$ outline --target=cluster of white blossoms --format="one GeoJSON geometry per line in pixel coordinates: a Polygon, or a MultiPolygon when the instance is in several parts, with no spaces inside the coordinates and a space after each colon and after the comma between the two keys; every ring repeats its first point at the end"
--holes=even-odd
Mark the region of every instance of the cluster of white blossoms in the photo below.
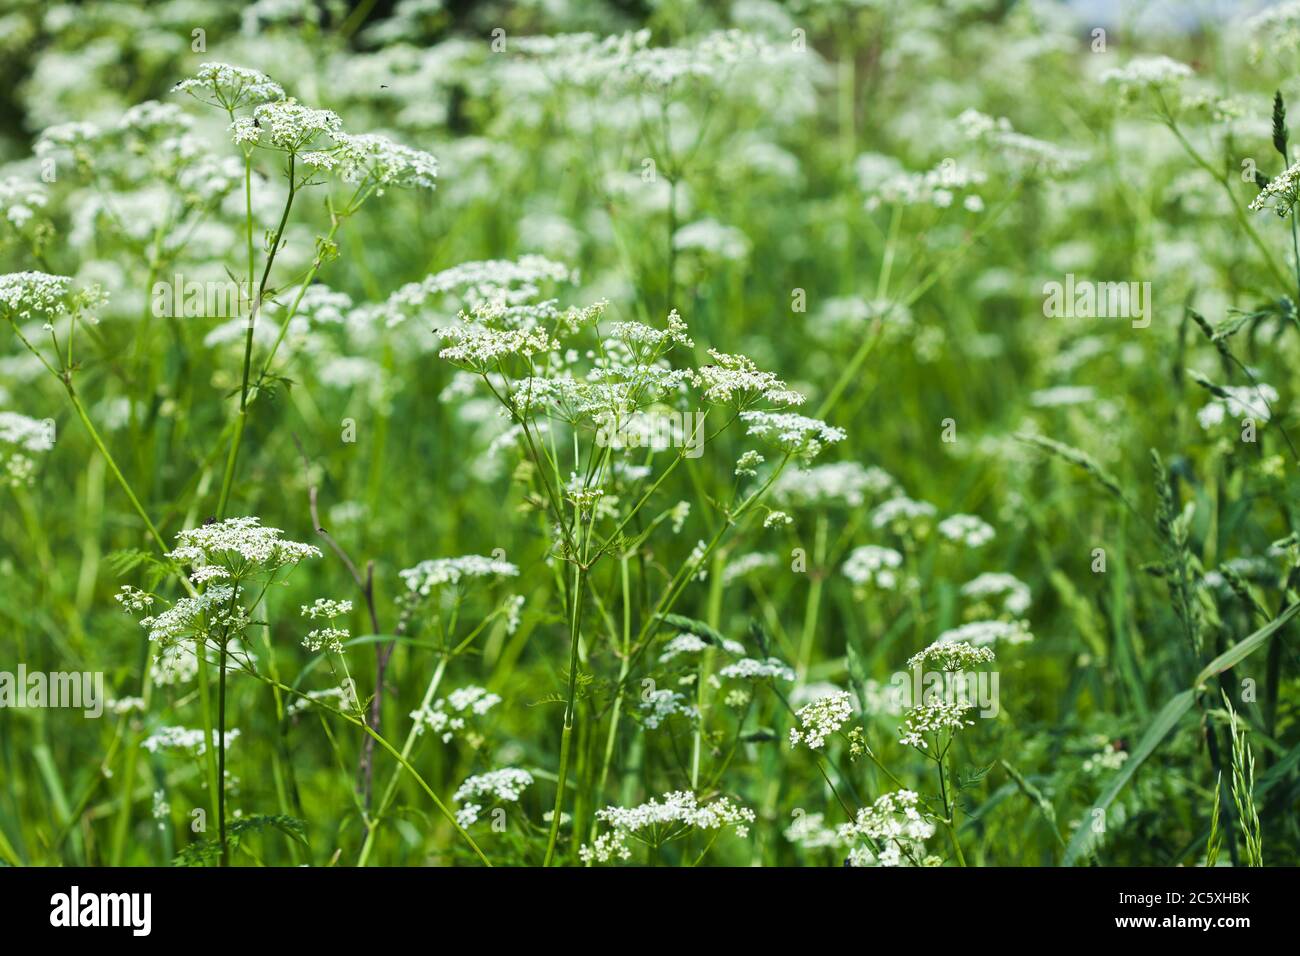
{"type": "Polygon", "coordinates": [[[996,643],[1018,644],[1033,641],[1033,636],[1024,620],[975,620],[958,626],[941,633],[938,639],[939,643],[954,643],[986,648],[996,643]]]}
{"type": "Polygon", "coordinates": [[[181,132],[190,128],[194,125],[193,119],[175,104],[165,103],[155,100],[148,100],[128,108],[119,119],[117,126],[118,130],[141,134],[168,134],[181,132]]]}
{"type": "Polygon", "coordinates": [[[851,719],[853,711],[849,692],[837,691],[808,703],[797,711],[796,715],[800,728],[790,728],[789,741],[792,747],[802,743],[812,750],[820,750],[827,738],[836,732],[851,719]]]}
{"type": "Polygon", "coordinates": [[[1194,75],[1189,66],[1163,55],[1134,58],[1122,67],[1108,70],[1101,75],[1101,82],[1117,87],[1127,99],[1143,92],[1175,88],[1194,75]]]}
{"type": "Polygon", "coordinates": [[[35,271],[25,271],[0,275],[0,315],[14,322],[24,322],[37,318],[42,320],[46,329],[52,328],[52,321],[62,315],[71,314],[92,318],[88,312],[104,303],[105,297],[99,287],[92,285],[76,292],[72,291],[70,277],[35,271]]]}
{"type": "Polygon", "coordinates": [[[476,555],[467,555],[453,558],[426,559],[413,567],[401,570],[399,574],[412,596],[427,597],[434,589],[443,585],[455,585],[476,580],[515,577],[520,573],[516,564],[498,558],[476,555]]]}
{"type": "Polygon", "coordinates": [[[0,213],[15,229],[21,229],[34,217],[36,209],[42,208],[48,203],[48,194],[44,187],[38,183],[25,181],[15,176],[10,176],[0,180],[0,213]]]}
{"type": "Polygon", "coordinates": [[[793,669],[775,657],[770,657],[764,660],[744,658],[721,669],[718,674],[724,678],[754,681],[765,680],[774,680],[793,681],[796,675],[793,669]]]}
{"type": "Polygon", "coordinates": [[[701,804],[696,794],[688,791],[675,791],[664,794],[662,800],[653,798],[639,806],[628,808],[609,806],[596,812],[596,818],[610,829],[598,835],[591,845],[583,845],[578,853],[584,863],[598,862],[603,863],[614,859],[629,860],[632,852],[627,842],[633,839],[654,849],[693,830],[716,830],[732,826],[736,835],[743,838],[748,834],[748,826],[757,818],[753,810],[736,804],[726,797],[719,797],[707,804],[701,804]]]}
{"type": "Polygon", "coordinates": [[[722,575],[723,586],[728,585],[756,571],[774,567],[779,563],[776,555],[769,552],[749,552],[729,561],[724,568],[722,575]]]}
{"type": "Polygon", "coordinates": [[[154,595],[129,585],[123,585],[115,596],[115,600],[119,602],[127,612],[145,610],[152,606],[155,600],[154,595]]]}
{"type": "Polygon", "coordinates": [[[590,33],[512,38],[513,49],[538,62],[539,76],[544,80],[591,87],[607,84],[616,87],[630,86],[665,95],[679,86],[726,83],[734,77],[737,67],[754,66],[769,72],[778,67],[803,68],[809,58],[785,44],[775,45],[759,35],[736,30],[714,31],[686,45],[651,47],[651,31],[645,29],[602,38],[590,33]]]}
{"type": "MultiPolygon", "coordinates": [[[[179,598],[168,608],[158,614],[145,617],[140,620],[140,626],[149,631],[149,640],[166,645],[188,637],[202,639],[211,633],[236,634],[248,624],[247,613],[239,603],[240,589],[230,584],[215,584],[196,596],[179,598]]],[[[141,593],[126,585],[117,597],[126,609],[137,609],[145,605],[141,593]]]]}
{"type": "MultiPolygon", "coordinates": [[[[207,743],[218,744],[218,732],[214,729],[210,738],[207,738],[203,730],[180,727],[164,727],[145,739],[140,745],[153,754],[162,749],[180,749],[189,751],[196,756],[202,756],[206,751],[207,743]]],[[[232,741],[240,736],[240,729],[232,728],[225,732],[222,741],[227,750],[232,741]]]]}
{"type": "Polygon", "coordinates": [[[559,342],[542,328],[499,328],[467,323],[453,325],[437,330],[445,344],[438,356],[464,369],[484,374],[496,370],[501,360],[512,357],[530,359],[559,348],[559,342]]]}
{"type": "Polygon", "coordinates": [[[53,449],[53,434],[52,421],[39,421],[15,412],[2,411],[0,415],[0,482],[15,488],[31,484],[34,480],[35,463],[29,453],[44,453],[53,449]]]}
{"type": "Polygon", "coordinates": [[[925,531],[933,520],[937,512],[934,506],[928,502],[914,500],[903,495],[899,495],[884,502],[873,510],[870,517],[872,527],[878,530],[886,530],[898,535],[912,534],[917,535],[925,531]]]}
{"type": "Polygon", "coordinates": [[[940,639],[907,660],[908,669],[920,668],[942,671],[963,671],[981,664],[990,663],[996,659],[993,651],[985,647],[976,647],[966,643],[946,641],[940,639]]]}
{"type": "Polygon", "coordinates": [[[1290,214],[1300,196],[1300,161],[1291,165],[1267,183],[1249,205],[1249,209],[1256,211],[1271,209],[1280,217],[1284,218],[1290,214]]]}
{"type": "Polygon", "coordinates": [[[318,598],[312,605],[302,605],[301,615],[312,620],[326,620],[327,624],[309,632],[302,642],[303,646],[312,652],[327,651],[331,653],[340,654],[344,652],[344,642],[351,636],[348,629],[334,625],[334,619],[351,613],[353,606],[351,600],[336,601],[329,599],[318,598]]]}
{"type": "Polygon", "coordinates": [[[807,461],[819,455],[823,445],[843,441],[848,435],[843,429],[829,425],[823,421],[794,413],[752,410],[741,412],[739,417],[747,427],[746,434],[766,440],[781,450],[807,461]]]}
{"type": "Polygon", "coordinates": [[[940,521],[937,526],[937,531],[942,537],[969,548],[978,548],[992,540],[995,536],[994,528],[978,517],[966,514],[954,514],[940,521]]]}
{"type": "Polygon", "coordinates": [[[960,165],[949,157],[928,171],[918,173],[901,171],[873,183],[865,203],[866,208],[871,211],[886,205],[900,205],[905,206],[926,205],[941,209],[950,208],[956,200],[958,195],[962,193],[961,205],[968,212],[979,213],[985,208],[982,197],[973,190],[985,183],[987,177],[983,172],[960,165]]]}
{"type": "Polygon", "coordinates": [[[487,260],[462,263],[403,286],[389,296],[385,303],[376,310],[389,326],[397,325],[426,306],[430,301],[451,294],[457,295],[471,308],[484,304],[521,305],[539,298],[543,285],[554,283],[572,283],[578,276],[566,266],[539,255],[526,255],[516,260],[487,260]]]}
{"type": "Polygon", "coordinates": [[[345,134],[336,137],[340,148],[335,156],[340,176],[345,182],[388,187],[435,189],[438,170],[437,159],[432,154],[403,145],[377,134],[345,134]]]}
{"type": "Polygon", "coordinates": [[[1279,394],[1273,386],[1261,382],[1250,386],[1220,386],[1224,395],[1213,398],[1197,412],[1197,419],[1202,428],[1208,430],[1220,425],[1227,419],[1238,421],[1244,418],[1250,418],[1262,424],[1271,421],[1271,405],[1279,400],[1279,394]]]}
{"type": "Polygon", "coordinates": [[[644,357],[645,353],[656,355],[663,346],[671,344],[694,348],[694,343],[688,334],[688,326],[675,308],[669,312],[665,329],[660,329],[638,322],[627,321],[613,323],[607,333],[609,338],[623,343],[636,355],[644,357]]]}
{"type": "Polygon", "coordinates": [[[172,92],[188,94],[203,102],[230,111],[243,107],[284,99],[285,95],[284,89],[260,71],[216,62],[200,64],[194,77],[182,81],[173,86],[172,92]]]}
{"type": "MultiPolygon", "coordinates": [[[[744,452],[737,460],[733,471],[736,477],[756,477],[758,473],[758,466],[765,462],[765,457],[753,449],[744,452]]],[[[781,477],[785,476],[784,471],[781,477]]]]}
{"type": "Polygon", "coordinates": [[[974,726],[974,722],[968,718],[968,714],[975,706],[964,699],[952,700],[933,699],[915,706],[905,712],[903,725],[899,729],[899,740],[901,744],[928,750],[927,734],[940,735],[946,733],[954,733],[968,726],[974,726]]]}
{"type": "Polygon", "coordinates": [[[217,521],[179,532],[176,536],[179,545],[166,556],[182,565],[190,565],[194,570],[190,579],[199,582],[222,578],[242,579],[255,574],[272,573],[282,568],[292,566],[309,557],[320,557],[323,553],[315,546],[284,539],[280,529],[261,526],[259,517],[247,516],[217,521]]]}
{"type": "Polygon", "coordinates": [[[1013,575],[1005,573],[985,572],[963,585],[960,592],[963,596],[981,602],[987,602],[994,598],[1000,598],[1001,610],[1005,613],[1019,617],[1027,612],[1032,602],[1032,596],[1029,587],[1013,575]]]}
{"type": "Polygon", "coordinates": [[[251,116],[237,118],[231,126],[232,141],[237,145],[256,145],[299,155],[299,160],[312,167],[331,168],[336,161],[331,151],[339,145],[339,138],[343,131],[341,118],[333,111],[308,107],[291,98],[262,104],[255,108],[251,116]]]}
{"type": "Polygon", "coordinates": [[[881,796],[871,806],[859,809],[853,823],[839,826],[839,835],[842,841],[854,841],[865,838],[878,848],[878,853],[867,847],[857,847],[849,854],[849,865],[894,867],[914,863],[932,863],[925,856],[925,842],[933,836],[936,830],[934,823],[924,817],[918,807],[919,795],[911,790],[901,789],[881,796]]]}
{"type": "MultiPolygon", "coordinates": [[[[667,663],[682,654],[698,654],[715,645],[696,635],[688,633],[681,633],[672,638],[665,646],[659,658],[659,663],[667,663]]],[[[735,640],[724,638],[721,644],[723,650],[733,655],[740,656],[746,652],[744,646],[735,640]]]]}
{"type": "Polygon", "coordinates": [[[806,400],[802,394],[790,389],[785,382],[772,373],[759,369],[753,361],[745,356],[723,353],[711,348],[707,351],[713,362],[699,368],[695,374],[696,386],[701,388],[706,401],[743,407],[761,399],[778,406],[800,405],[806,400]]]}
{"type": "Polygon", "coordinates": [[[763,522],[763,528],[768,529],[775,527],[785,527],[793,524],[793,519],[787,512],[779,510],[772,510],[766,516],[763,522]]]}
{"type": "Polygon", "coordinates": [[[967,139],[988,146],[1000,156],[1028,170],[1054,176],[1064,175],[1075,170],[1083,160],[1082,154],[1015,131],[1007,117],[995,118],[969,108],[957,118],[957,125],[967,139]]]}
{"type": "Polygon", "coordinates": [[[788,469],[782,472],[772,486],[772,496],[776,501],[802,507],[860,507],[870,498],[878,497],[896,490],[896,482],[888,473],[876,466],[865,467],[859,463],[850,461],[824,464],[802,469],[788,469]]]}
{"type": "Polygon", "coordinates": [[[1256,36],[1260,45],[1272,51],[1285,52],[1300,48],[1300,0],[1283,0],[1285,1],[1264,8],[1246,20],[1246,29],[1256,36]]]}
{"type": "Polygon", "coordinates": [[[410,716],[414,723],[414,732],[419,736],[427,730],[439,734],[443,743],[450,743],[458,733],[466,728],[468,718],[483,716],[501,701],[502,697],[477,686],[467,686],[456,690],[444,698],[440,698],[431,705],[411,712],[410,716]]]}
{"type": "Polygon", "coordinates": [[[507,767],[467,778],[453,795],[454,804],[459,805],[456,814],[457,822],[464,828],[476,823],[486,802],[514,803],[518,802],[524,790],[533,783],[533,777],[528,771],[511,767],[507,767]]]}
{"type": "Polygon", "coordinates": [[[693,721],[699,719],[699,712],[696,706],[690,704],[684,694],[666,689],[660,689],[643,694],[640,703],[642,725],[648,729],[657,729],[665,719],[675,716],[683,716],[693,721]]]}
{"type": "Polygon", "coordinates": [[[864,545],[853,549],[848,556],[842,568],[843,575],[859,588],[871,586],[885,590],[892,590],[898,585],[898,576],[895,572],[903,563],[902,553],[890,548],[874,545],[864,545]]]}
{"type": "Polygon", "coordinates": [[[438,169],[437,159],[429,153],[398,144],[379,134],[346,134],[341,118],[331,110],[309,107],[286,95],[281,87],[260,72],[218,63],[202,64],[196,76],[175,85],[173,92],[187,93],[208,104],[224,109],[232,119],[229,129],[233,143],[240,147],[259,147],[288,153],[293,161],[316,171],[335,171],[344,182],[380,190],[387,186],[434,188],[438,169]],[[251,114],[236,116],[235,110],[252,106],[251,114]]]}
{"type": "Polygon", "coordinates": [[[1120,748],[1116,743],[1105,738],[1101,738],[1098,742],[1101,749],[1084,760],[1081,768],[1084,773],[1091,774],[1096,774],[1120,769],[1130,756],[1128,751],[1120,748]]]}
{"type": "Polygon", "coordinates": [[[75,121],[49,126],[41,132],[34,145],[33,150],[37,158],[44,160],[56,158],[65,153],[69,153],[81,163],[89,159],[89,149],[99,138],[101,134],[99,127],[92,123],[79,121],[75,121]]]}
{"type": "Polygon", "coordinates": [[[738,228],[725,225],[712,218],[707,218],[683,226],[676,231],[672,238],[673,248],[680,252],[690,252],[707,255],[724,261],[737,262],[747,259],[751,246],[748,237],[738,228]]]}

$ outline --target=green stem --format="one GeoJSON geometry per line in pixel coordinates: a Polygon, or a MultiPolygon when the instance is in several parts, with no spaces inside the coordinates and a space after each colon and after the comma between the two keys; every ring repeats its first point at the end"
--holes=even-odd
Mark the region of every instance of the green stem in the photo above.
{"type": "Polygon", "coordinates": [[[543,865],[550,866],[553,860],[562,813],[571,747],[574,718],[578,664],[578,651],[581,629],[581,618],[586,580],[585,568],[579,563],[575,569],[575,580],[570,611],[570,647],[567,697],[562,732],[560,760],[553,813],[543,865]]]}

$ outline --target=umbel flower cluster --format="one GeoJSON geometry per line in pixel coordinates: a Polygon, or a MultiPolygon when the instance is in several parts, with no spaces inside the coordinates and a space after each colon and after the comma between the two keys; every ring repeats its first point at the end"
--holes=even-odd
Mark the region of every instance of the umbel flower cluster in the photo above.
{"type": "Polygon", "coordinates": [[[925,844],[935,833],[935,824],[924,817],[919,807],[918,793],[902,789],[881,796],[870,806],[859,810],[853,822],[840,827],[838,833],[842,841],[856,844],[849,853],[848,862],[850,866],[873,866],[894,867],[904,865],[938,865],[939,859],[925,855],[925,844]]]}
{"type": "Polygon", "coordinates": [[[748,827],[756,818],[754,811],[721,796],[707,802],[701,802],[697,794],[685,791],[673,791],[635,807],[627,808],[610,806],[596,812],[596,818],[609,828],[597,836],[590,846],[580,848],[580,858],[585,862],[605,863],[614,860],[631,860],[633,852],[629,841],[643,844],[653,852],[668,843],[685,837],[694,831],[717,831],[730,826],[735,835],[742,838],[748,834],[748,827]]]}
{"type": "Polygon", "coordinates": [[[220,63],[205,63],[194,76],[175,85],[173,92],[186,94],[225,111],[231,119],[230,133],[233,144],[244,149],[259,148],[280,152],[311,171],[336,174],[343,182],[356,186],[358,195],[390,186],[433,189],[438,170],[437,160],[431,154],[396,143],[378,134],[350,134],[344,131],[341,117],[329,110],[308,107],[285,95],[283,88],[261,72],[220,63]]]}
{"type": "MultiPolygon", "coordinates": [[[[126,612],[137,612],[166,604],[163,609],[141,618],[140,625],[148,631],[149,640],[159,646],[158,665],[174,671],[177,654],[206,654],[208,649],[238,646],[240,637],[252,620],[247,598],[259,599],[273,578],[309,557],[321,557],[321,551],[314,546],[283,538],[281,530],[261,525],[260,518],[249,516],[214,522],[176,533],[177,546],[165,556],[179,568],[189,568],[190,594],[169,602],[161,596],[127,585],[121,588],[116,598],[126,612]]],[[[325,617],[331,619],[350,613],[351,603],[320,600],[302,610],[308,618],[325,617]]],[[[331,627],[315,632],[315,646],[340,650],[347,631],[331,627]]],[[[238,659],[243,666],[252,667],[253,657],[243,652],[238,659]]],[[[193,676],[187,667],[184,676],[193,676]]]]}

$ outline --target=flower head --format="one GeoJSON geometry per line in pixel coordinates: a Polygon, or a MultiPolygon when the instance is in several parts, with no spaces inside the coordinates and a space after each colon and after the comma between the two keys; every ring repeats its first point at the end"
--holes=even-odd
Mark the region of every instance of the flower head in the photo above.
{"type": "Polygon", "coordinates": [[[791,729],[789,737],[791,747],[802,743],[813,750],[820,750],[829,736],[839,730],[853,715],[849,692],[838,691],[817,699],[799,709],[796,714],[800,727],[791,729]]]}
{"type": "Polygon", "coordinates": [[[258,104],[285,99],[284,89],[260,71],[214,62],[201,64],[194,77],[179,82],[171,90],[175,93],[186,93],[203,102],[231,111],[247,105],[258,104]]]}
{"type": "Polygon", "coordinates": [[[187,564],[195,568],[200,580],[221,577],[241,578],[256,573],[268,573],[295,564],[308,557],[320,557],[322,552],[315,546],[283,539],[280,529],[261,526],[259,518],[250,516],[226,519],[179,532],[176,537],[180,545],[167,555],[182,564],[187,564]]]}

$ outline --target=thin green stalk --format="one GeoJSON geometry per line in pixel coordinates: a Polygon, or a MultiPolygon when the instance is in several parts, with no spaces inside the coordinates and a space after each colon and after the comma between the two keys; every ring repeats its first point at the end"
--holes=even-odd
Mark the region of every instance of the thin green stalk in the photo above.
{"type": "Polygon", "coordinates": [[[586,581],[585,568],[579,563],[575,568],[575,579],[570,608],[570,647],[567,697],[562,731],[560,759],[552,818],[543,866],[550,866],[553,860],[562,813],[573,733],[578,663],[578,650],[581,628],[581,618],[586,581]]]}

